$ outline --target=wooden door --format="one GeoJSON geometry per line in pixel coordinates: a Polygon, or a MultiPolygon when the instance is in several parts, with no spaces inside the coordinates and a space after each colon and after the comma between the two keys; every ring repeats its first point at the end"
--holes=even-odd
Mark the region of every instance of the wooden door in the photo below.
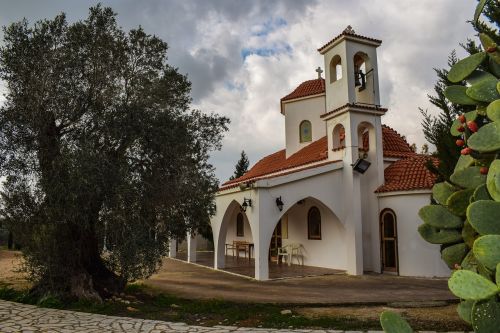
{"type": "Polygon", "coordinates": [[[398,273],[398,250],[397,227],[396,215],[393,211],[389,209],[385,209],[381,214],[380,219],[380,227],[381,249],[381,255],[382,271],[387,272],[398,273]]]}

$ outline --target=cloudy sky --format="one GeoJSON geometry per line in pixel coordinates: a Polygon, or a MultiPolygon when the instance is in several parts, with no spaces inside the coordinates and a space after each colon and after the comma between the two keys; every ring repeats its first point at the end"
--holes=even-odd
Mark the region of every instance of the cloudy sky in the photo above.
{"type": "MultiPolygon", "coordinates": [[[[118,12],[118,22],[125,30],[142,25],[148,33],[157,35],[169,43],[169,61],[192,80],[193,108],[225,115],[231,119],[230,129],[225,138],[222,151],[213,154],[212,160],[219,180],[224,181],[232,174],[241,150],[246,150],[252,164],[264,156],[284,147],[284,118],[279,111],[279,99],[290,92],[303,81],[316,78],[315,68],[324,66],[322,58],[316,49],[340,33],[348,25],[352,25],[356,33],[384,40],[378,51],[378,57],[382,104],[390,109],[382,120],[420,147],[425,141],[421,132],[419,107],[432,109],[426,96],[432,89],[436,79],[433,68],[445,67],[450,50],[456,49],[459,56],[465,56],[459,45],[469,37],[474,39],[474,33],[467,21],[472,18],[476,0],[318,0],[314,1],[298,0],[146,0],[100,1],[118,12]]],[[[0,27],[25,17],[31,22],[65,12],[71,22],[87,17],[88,8],[98,2],[80,0],[48,1],[0,0],[0,27]]]]}

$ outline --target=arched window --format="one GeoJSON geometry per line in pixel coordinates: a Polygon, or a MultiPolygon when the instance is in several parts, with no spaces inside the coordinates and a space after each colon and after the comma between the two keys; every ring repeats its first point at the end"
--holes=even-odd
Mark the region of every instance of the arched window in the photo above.
{"type": "Polygon", "coordinates": [[[342,68],[341,59],[339,55],[335,55],[332,59],[330,63],[330,83],[332,83],[342,78],[342,68]]]}
{"type": "Polygon", "coordinates": [[[345,148],[345,129],[343,125],[342,124],[338,124],[334,127],[333,134],[333,149],[334,151],[339,150],[345,148]]]}
{"type": "Polygon", "coordinates": [[[398,255],[397,232],[397,225],[396,216],[393,210],[389,209],[384,209],[380,216],[381,249],[382,269],[383,271],[387,271],[398,272],[398,255]]]}
{"type": "Polygon", "coordinates": [[[319,209],[314,206],[309,209],[308,216],[308,239],[319,240],[321,240],[321,215],[319,209]]]}
{"type": "Polygon", "coordinates": [[[356,53],[353,60],[354,64],[355,86],[358,87],[360,92],[366,88],[366,76],[367,72],[366,63],[367,55],[361,52],[357,52],[359,53],[356,53]]]}
{"type": "Polygon", "coordinates": [[[309,142],[312,141],[312,126],[310,121],[306,120],[305,120],[300,123],[299,128],[300,134],[299,132],[300,137],[300,141],[301,143],[305,142],[309,142]]]}
{"type": "Polygon", "coordinates": [[[239,237],[244,237],[244,220],[243,215],[242,213],[238,213],[236,221],[236,236],[239,237]]]}

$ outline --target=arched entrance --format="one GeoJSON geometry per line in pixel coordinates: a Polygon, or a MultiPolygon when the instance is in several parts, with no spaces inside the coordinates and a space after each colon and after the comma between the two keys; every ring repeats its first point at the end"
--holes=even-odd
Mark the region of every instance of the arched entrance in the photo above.
{"type": "Polygon", "coordinates": [[[380,220],[381,258],[381,262],[382,272],[399,273],[398,256],[397,224],[396,216],[393,210],[389,209],[384,209],[380,215],[380,220]]]}
{"type": "Polygon", "coordinates": [[[281,277],[301,276],[301,272],[314,275],[328,272],[330,270],[337,270],[342,271],[346,269],[347,255],[345,249],[345,229],[343,225],[331,209],[318,199],[309,196],[298,201],[287,209],[276,223],[273,234],[269,241],[269,272],[270,278],[275,278],[277,274],[281,277]],[[284,255],[279,255],[279,248],[291,251],[291,258],[284,255]],[[292,264],[290,269],[287,260],[292,264]]]}

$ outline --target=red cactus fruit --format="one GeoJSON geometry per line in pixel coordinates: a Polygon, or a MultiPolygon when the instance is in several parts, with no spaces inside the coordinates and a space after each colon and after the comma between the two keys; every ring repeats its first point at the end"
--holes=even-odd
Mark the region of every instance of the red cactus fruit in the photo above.
{"type": "Polygon", "coordinates": [[[486,51],[489,53],[493,53],[496,52],[497,49],[496,46],[492,46],[488,47],[486,51]]]}
{"type": "Polygon", "coordinates": [[[472,150],[471,148],[467,147],[463,149],[462,148],[461,153],[463,155],[469,155],[472,150]]]}
{"type": "Polygon", "coordinates": [[[467,121],[467,125],[469,129],[473,132],[477,132],[478,128],[478,127],[477,123],[473,121],[469,121],[468,123],[467,121]]]}
{"type": "Polygon", "coordinates": [[[466,123],[466,118],[464,114],[463,114],[458,117],[459,121],[463,124],[464,123],[466,123]]]}
{"type": "Polygon", "coordinates": [[[457,139],[456,141],[456,145],[460,147],[464,146],[465,145],[465,141],[462,139],[457,139]]]}
{"type": "Polygon", "coordinates": [[[480,173],[484,175],[488,174],[489,169],[487,168],[489,167],[481,167],[480,169],[480,173]]]}
{"type": "Polygon", "coordinates": [[[459,132],[464,132],[465,130],[464,125],[463,127],[462,125],[458,127],[457,130],[459,132]]]}

